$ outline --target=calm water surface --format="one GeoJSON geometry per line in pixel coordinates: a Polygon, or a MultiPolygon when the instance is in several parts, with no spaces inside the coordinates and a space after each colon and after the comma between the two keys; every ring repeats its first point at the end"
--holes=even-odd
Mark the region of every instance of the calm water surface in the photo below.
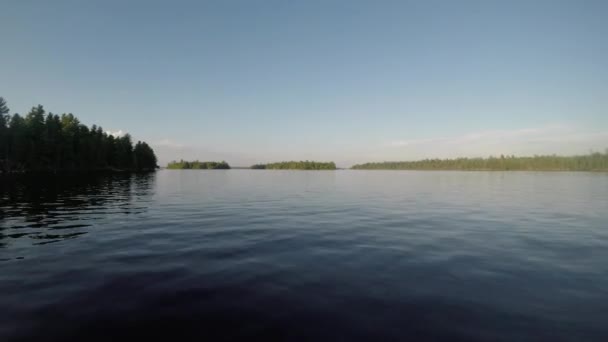
{"type": "Polygon", "coordinates": [[[83,178],[40,176],[36,179],[3,179],[0,185],[0,340],[86,341],[171,336],[175,340],[194,337],[198,340],[317,340],[608,341],[608,174],[596,173],[330,171],[323,172],[240,170],[217,171],[162,171],[149,175],[114,175],[83,178]]]}

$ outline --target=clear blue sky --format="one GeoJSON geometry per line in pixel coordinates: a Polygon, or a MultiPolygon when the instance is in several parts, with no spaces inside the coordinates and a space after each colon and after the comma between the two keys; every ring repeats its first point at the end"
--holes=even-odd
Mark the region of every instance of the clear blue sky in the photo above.
{"type": "Polygon", "coordinates": [[[4,0],[0,6],[0,92],[13,112],[25,113],[38,102],[54,113],[72,112],[88,125],[97,124],[109,131],[128,131],[135,139],[151,142],[163,162],[175,158],[225,159],[235,165],[289,159],[335,160],[341,167],[364,161],[417,159],[425,157],[484,156],[491,154],[580,153],[608,148],[608,1],[314,1],[50,1],[4,0]]]}

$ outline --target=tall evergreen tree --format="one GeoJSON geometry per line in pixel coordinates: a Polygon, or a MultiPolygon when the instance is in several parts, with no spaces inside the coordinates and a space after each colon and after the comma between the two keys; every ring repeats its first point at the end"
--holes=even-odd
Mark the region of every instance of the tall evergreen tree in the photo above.
{"type": "MultiPolygon", "coordinates": [[[[9,109],[4,98],[0,97],[0,161],[5,160],[8,156],[8,147],[9,149],[8,143],[10,138],[8,128],[10,118],[8,114],[9,114],[9,109]]],[[[0,169],[3,169],[2,164],[0,164],[0,169]]]]}
{"type": "Polygon", "coordinates": [[[134,156],[135,166],[136,170],[143,171],[150,170],[156,168],[157,163],[157,159],[151,147],[147,143],[138,141],[134,149],[134,156]]]}
{"type": "Polygon", "coordinates": [[[28,157],[27,153],[28,141],[26,124],[24,118],[17,113],[11,117],[9,125],[9,153],[6,164],[6,170],[15,169],[21,170],[24,169],[25,162],[28,157]]]}
{"type": "Polygon", "coordinates": [[[78,119],[72,114],[57,115],[50,113],[46,114],[44,108],[40,105],[32,108],[25,118],[17,114],[10,116],[8,108],[4,99],[0,97],[0,172],[39,170],[98,170],[109,169],[132,170],[152,170],[157,169],[155,152],[144,142],[138,142],[136,151],[133,147],[130,135],[116,138],[104,132],[101,128],[94,125],[90,128],[80,123],[78,119]]]}

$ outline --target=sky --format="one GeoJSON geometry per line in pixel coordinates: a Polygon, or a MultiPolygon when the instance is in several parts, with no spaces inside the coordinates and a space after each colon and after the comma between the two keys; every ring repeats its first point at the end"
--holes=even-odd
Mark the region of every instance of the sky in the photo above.
{"type": "Polygon", "coordinates": [[[64,1],[0,0],[0,95],[6,99],[12,113],[26,114],[33,105],[41,104],[52,113],[72,112],[86,125],[96,124],[111,132],[128,132],[135,139],[151,143],[162,164],[174,159],[227,160],[232,166],[286,160],[334,161],[344,168],[360,162],[499,155],[574,154],[603,151],[608,147],[608,1],[575,0],[477,1],[356,1],[268,1],[254,0],[232,1],[64,1]]]}

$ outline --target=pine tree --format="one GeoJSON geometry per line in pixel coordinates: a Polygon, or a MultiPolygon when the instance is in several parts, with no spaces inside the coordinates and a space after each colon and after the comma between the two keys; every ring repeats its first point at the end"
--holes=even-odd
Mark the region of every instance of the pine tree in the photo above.
{"type": "Polygon", "coordinates": [[[4,98],[0,97],[0,170],[4,169],[7,162],[8,155],[9,141],[9,128],[8,126],[10,118],[9,113],[9,109],[4,98]]]}
{"type": "Polygon", "coordinates": [[[18,114],[8,115],[9,111],[5,101],[0,96],[0,172],[16,171],[61,170],[100,170],[104,169],[139,170],[153,170],[157,168],[155,155],[151,147],[144,142],[138,142],[137,155],[134,150],[130,135],[126,135],[118,139],[103,132],[102,128],[94,125],[90,128],[80,123],[78,119],[72,114],[55,115],[51,113],[45,114],[44,108],[40,105],[32,108],[24,119],[18,114]]]}

